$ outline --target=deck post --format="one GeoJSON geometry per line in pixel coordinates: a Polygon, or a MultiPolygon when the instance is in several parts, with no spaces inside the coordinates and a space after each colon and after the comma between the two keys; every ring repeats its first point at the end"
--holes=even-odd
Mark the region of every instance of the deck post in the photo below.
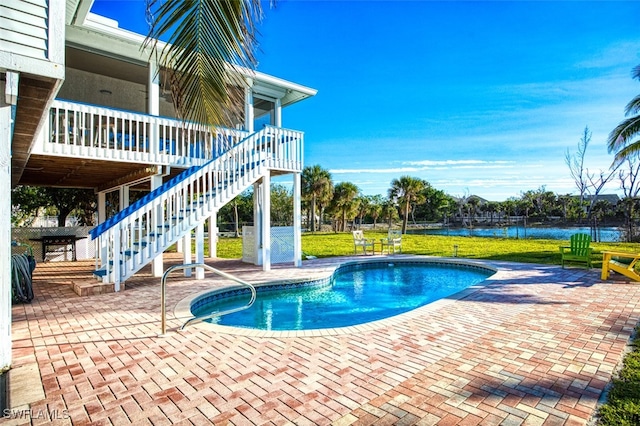
{"type": "MultiPolygon", "coordinates": [[[[195,264],[204,264],[204,223],[199,223],[195,229],[195,264]]],[[[204,278],[204,268],[198,267],[196,270],[196,279],[200,280],[204,278]]]]}
{"type": "Polygon", "coordinates": [[[125,185],[121,185],[119,188],[119,210],[121,211],[125,209],[129,206],[130,202],[130,195],[129,186],[125,185]]]}
{"type": "MultiPolygon", "coordinates": [[[[159,203],[156,207],[155,216],[152,221],[152,230],[155,234],[154,242],[157,246],[157,241],[162,237],[158,234],[165,231],[163,226],[161,229],[160,226],[164,224],[162,207],[159,203]]],[[[163,274],[163,254],[161,253],[155,257],[152,262],[152,275],[155,277],[161,277],[163,274]]],[[[153,175],[150,180],[150,190],[152,191],[158,188],[162,185],[162,175],[153,175]]]]}
{"type": "MultiPolygon", "coordinates": [[[[0,328],[0,375],[10,368],[12,359],[11,312],[11,247],[10,243],[11,237],[11,196],[0,197],[0,328]]],[[[12,106],[4,104],[4,98],[0,102],[0,194],[11,194],[11,158],[10,154],[12,121],[11,114],[12,106]]]]}
{"type": "Polygon", "coordinates": [[[260,231],[262,236],[262,247],[261,245],[263,271],[271,271],[271,237],[270,214],[270,174],[268,173],[262,178],[262,204],[261,227],[260,231]]]}
{"type": "Polygon", "coordinates": [[[245,122],[244,124],[246,132],[253,133],[254,129],[254,118],[253,95],[253,79],[247,79],[247,86],[245,89],[245,122]]]}
{"type": "Polygon", "coordinates": [[[274,112],[274,119],[273,124],[277,127],[282,127],[282,102],[280,98],[275,99],[274,112]]]}
{"type": "MultiPolygon", "coordinates": [[[[254,235],[253,244],[254,242],[253,253],[254,261],[255,265],[262,265],[262,237],[261,226],[262,222],[261,215],[261,207],[262,199],[261,192],[262,188],[260,179],[253,184],[253,220],[254,224],[253,229],[254,235]]],[[[243,241],[244,239],[244,233],[243,235],[243,241]]]]}
{"type": "Polygon", "coordinates": [[[297,172],[293,174],[293,223],[294,255],[293,253],[294,261],[294,266],[299,267],[302,265],[301,231],[301,173],[297,172]]]}
{"type": "Polygon", "coordinates": [[[97,205],[98,214],[98,224],[99,224],[103,223],[106,219],[106,192],[102,191],[97,194],[98,202],[97,200],[98,206],[97,205]]]}
{"type": "MultiPolygon", "coordinates": [[[[188,264],[192,263],[191,238],[191,233],[187,232],[182,238],[177,241],[182,241],[183,249],[183,263],[188,264]]],[[[192,277],[192,269],[188,268],[184,270],[184,277],[192,277]]]]}
{"type": "Polygon", "coordinates": [[[208,257],[213,258],[217,257],[217,235],[218,231],[217,224],[217,212],[215,212],[208,218],[208,232],[209,250],[208,257]]]}

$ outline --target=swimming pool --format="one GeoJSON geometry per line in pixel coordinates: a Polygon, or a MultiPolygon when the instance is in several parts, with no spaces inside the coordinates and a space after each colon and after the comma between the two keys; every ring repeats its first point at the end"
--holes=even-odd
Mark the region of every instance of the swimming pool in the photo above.
{"type": "MultiPolygon", "coordinates": [[[[313,330],[346,327],[375,321],[401,314],[454,294],[486,279],[496,271],[472,264],[426,261],[399,261],[351,262],[338,267],[332,276],[325,279],[296,283],[277,284],[258,287],[256,302],[248,309],[207,320],[218,325],[263,330],[313,330]]],[[[243,288],[225,292],[214,292],[198,297],[191,302],[191,314],[197,317],[243,305],[247,302],[248,294],[243,288]]]]}

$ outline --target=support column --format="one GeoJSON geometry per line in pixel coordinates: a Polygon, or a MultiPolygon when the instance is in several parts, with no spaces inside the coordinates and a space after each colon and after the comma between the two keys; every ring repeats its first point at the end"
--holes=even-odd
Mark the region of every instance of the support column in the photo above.
{"type": "Polygon", "coordinates": [[[256,265],[262,265],[263,258],[262,257],[262,233],[261,229],[262,225],[262,198],[261,193],[262,189],[261,182],[259,181],[253,184],[253,202],[254,244],[253,251],[256,265]]]}
{"type": "Polygon", "coordinates": [[[294,261],[294,266],[298,267],[302,266],[301,230],[301,222],[302,224],[301,215],[301,173],[293,173],[293,215],[294,261]]]}
{"type": "Polygon", "coordinates": [[[12,110],[13,106],[4,104],[4,99],[0,99],[0,193],[5,195],[0,200],[0,375],[9,369],[12,361],[11,312],[11,221],[11,199],[9,195],[11,190],[11,157],[10,153],[12,128],[12,110]]]}
{"type": "Polygon", "coordinates": [[[252,88],[253,84],[253,79],[247,79],[247,86],[245,89],[245,130],[250,133],[254,133],[254,119],[253,96],[252,88]]]}
{"type": "MultiPolygon", "coordinates": [[[[183,243],[183,263],[186,264],[192,263],[191,248],[191,236],[189,231],[182,239],[183,243]]],[[[192,269],[184,269],[184,277],[192,277],[192,269]]]]}
{"type": "MultiPolygon", "coordinates": [[[[204,263],[204,225],[205,224],[201,223],[195,227],[195,263],[204,263]]],[[[196,279],[200,280],[204,278],[204,268],[200,267],[196,269],[196,279]]]]}
{"type": "Polygon", "coordinates": [[[159,115],[160,89],[159,78],[159,68],[156,62],[152,60],[148,65],[148,97],[147,102],[148,114],[156,116],[159,115]]]}
{"type": "Polygon", "coordinates": [[[217,212],[215,212],[208,218],[208,238],[209,250],[208,257],[213,258],[217,257],[217,242],[218,238],[217,236],[218,232],[217,221],[217,212]]]}
{"type": "Polygon", "coordinates": [[[97,223],[99,224],[103,223],[106,219],[106,192],[99,192],[97,195],[98,199],[97,202],[98,218],[97,223]]]}
{"type": "Polygon", "coordinates": [[[279,98],[275,100],[274,111],[274,126],[278,127],[282,127],[282,110],[281,99],[279,98]]]}
{"type": "MultiPolygon", "coordinates": [[[[147,103],[147,110],[149,115],[155,116],[159,116],[160,90],[160,86],[159,82],[160,78],[159,73],[159,68],[156,62],[152,59],[148,65],[148,73],[147,90],[148,94],[147,103]]],[[[159,129],[157,124],[149,126],[149,140],[151,153],[157,153],[160,151],[159,140],[159,129]]]]}
{"type": "Polygon", "coordinates": [[[263,271],[271,271],[271,242],[270,233],[271,229],[270,224],[270,176],[268,173],[262,180],[262,212],[261,223],[262,245],[261,250],[263,271]]]}
{"type": "Polygon", "coordinates": [[[121,211],[128,207],[130,202],[130,188],[128,185],[124,185],[119,187],[119,211],[121,211]]]}
{"type": "MultiPolygon", "coordinates": [[[[167,231],[163,228],[158,227],[164,224],[162,207],[158,205],[155,212],[155,216],[151,226],[151,232],[155,233],[154,243],[157,248],[157,241],[162,237],[159,233],[167,231]]],[[[163,267],[163,254],[159,253],[152,261],[152,275],[155,277],[160,277],[164,274],[163,267]]],[[[151,177],[150,182],[150,190],[152,191],[162,186],[162,174],[158,174],[151,177]]]]}

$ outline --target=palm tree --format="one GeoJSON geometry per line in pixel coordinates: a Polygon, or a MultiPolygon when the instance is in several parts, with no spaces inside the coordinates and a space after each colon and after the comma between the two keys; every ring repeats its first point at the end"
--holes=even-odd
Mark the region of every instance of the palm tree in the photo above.
{"type": "Polygon", "coordinates": [[[368,213],[370,209],[370,198],[367,196],[358,196],[357,199],[358,208],[357,211],[358,222],[357,229],[361,228],[365,217],[368,213]]]}
{"type": "Polygon", "coordinates": [[[381,207],[381,213],[382,217],[386,219],[389,229],[391,229],[393,225],[394,220],[398,219],[397,205],[394,200],[390,198],[387,198],[383,200],[381,207]]]}
{"type": "Polygon", "coordinates": [[[169,73],[170,85],[176,111],[183,120],[206,123],[212,126],[230,123],[234,116],[239,116],[241,103],[236,100],[244,96],[243,91],[236,88],[244,88],[247,84],[237,67],[253,69],[256,63],[254,53],[256,46],[255,25],[262,17],[261,0],[189,0],[147,0],[147,13],[153,17],[145,46],[151,45],[154,55],[158,49],[158,40],[166,34],[168,43],[160,52],[159,62],[169,73]]]}
{"type": "Polygon", "coordinates": [[[423,201],[422,196],[422,192],[425,186],[424,180],[407,176],[403,176],[398,179],[394,179],[391,183],[391,187],[389,190],[389,198],[396,200],[401,207],[403,211],[404,216],[402,228],[402,234],[406,233],[407,224],[412,202],[418,203],[423,201]]]}
{"type": "Polygon", "coordinates": [[[380,216],[381,216],[382,212],[382,208],[384,201],[383,197],[379,194],[374,196],[367,196],[368,200],[368,209],[367,214],[370,215],[373,220],[373,229],[376,229],[377,221],[380,216]]]}
{"type": "Polygon", "coordinates": [[[349,182],[341,182],[335,186],[332,202],[332,206],[335,212],[340,214],[341,222],[339,230],[346,231],[346,223],[348,219],[354,216],[357,210],[357,198],[360,191],[358,187],[354,184],[349,182]]]}
{"type": "MultiPolygon", "coordinates": [[[[616,151],[614,162],[619,162],[640,152],[640,139],[632,140],[635,137],[640,136],[640,94],[631,100],[627,105],[625,109],[625,115],[628,116],[634,114],[635,115],[624,120],[610,133],[608,140],[608,148],[609,152],[616,151]]],[[[640,64],[632,70],[632,77],[640,80],[640,64]]]]}
{"type": "Polygon", "coordinates": [[[310,207],[311,221],[311,231],[316,232],[316,211],[318,201],[321,205],[325,205],[330,201],[333,194],[333,184],[331,174],[318,165],[304,167],[301,178],[302,182],[302,193],[304,198],[311,203],[310,207]]]}

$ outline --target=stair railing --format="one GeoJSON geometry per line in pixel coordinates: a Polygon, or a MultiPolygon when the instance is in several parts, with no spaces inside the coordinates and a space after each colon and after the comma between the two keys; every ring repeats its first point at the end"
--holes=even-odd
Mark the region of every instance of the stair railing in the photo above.
{"type": "Polygon", "coordinates": [[[53,102],[49,115],[49,133],[45,132],[42,143],[34,146],[34,153],[75,157],[86,157],[117,161],[132,161],[153,164],[164,164],[180,166],[200,165],[232,147],[250,134],[245,131],[220,127],[213,128],[198,123],[184,122],[172,118],[156,116],[94,105],[57,99],[53,102]]]}
{"type": "Polygon", "coordinates": [[[202,166],[191,168],[92,230],[91,237],[96,240],[96,273],[101,276],[104,282],[114,282],[116,292],[120,290],[120,284],[205,220],[215,211],[231,200],[273,168],[301,172],[302,162],[302,133],[295,131],[267,126],[260,131],[251,135],[219,157],[202,166]]]}
{"type": "Polygon", "coordinates": [[[246,304],[239,307],[230,309],[201,316],[189,318],[179,329],[184,330],[187,326],[202,322],[208,319],[240,311],[251,307],[256,300],[257,294],[255,287],[251,284],[232,275],[219,270],[203,263],[195,263],[191,264],[184,264],[172,266],[165,271],[161,280],[161,332],[160,336],[166,335],[166,285],[169,274],[176,270],[180,270],[200,268],[213,272],[222,277],[233,281],[241,285],[249,288],[250,292],[250,299],[246,304]]]}

